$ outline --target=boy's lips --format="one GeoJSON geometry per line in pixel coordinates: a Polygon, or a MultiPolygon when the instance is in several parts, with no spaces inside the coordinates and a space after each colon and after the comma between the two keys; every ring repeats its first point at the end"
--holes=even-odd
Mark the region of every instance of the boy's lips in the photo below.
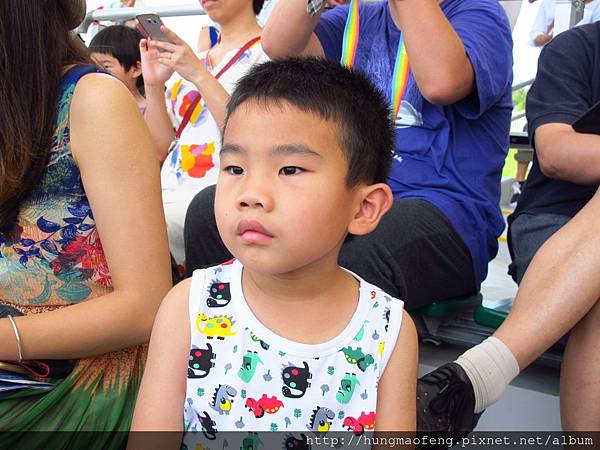
{"type": "Polygon", "coordinates": [[[239,222],[237,229],[237,233],[245,243],[253,243],[264,242],[273,238],[274,236],[256,220],[243,220],[239,222]]]}
{"type": "Polygon", "coordinates": [[[201,5],[204,9],[205,8],[207,4],[208,5],[216,3],[216,1],[214,0],[203,0],[201,1],[201,5]]]}

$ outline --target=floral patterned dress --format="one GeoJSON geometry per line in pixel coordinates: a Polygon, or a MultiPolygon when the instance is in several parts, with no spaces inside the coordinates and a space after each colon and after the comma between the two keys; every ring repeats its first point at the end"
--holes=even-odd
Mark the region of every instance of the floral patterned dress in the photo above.
{"type": "MultiPolygon", "coordinates": [[[[76,66],[65,74],[62,80],[57,125],[49,161],[41,181],[22,203],[17,222],[11,231],[0,234],[0,304],[11,305],[26,315],[46,312],[108,294],[112,291],[112,282],[93,214],[82,184],[80,173],[70,150],[69,117],[70,104],[77,81],[84,75],[99,70],[91,66],[76,66]]],[[[145,347],[135,347],[94,357],[80,359],[72,373],[49,391],[31,390],[0,394],[0,431],[18,431],[5,434],[3,438],[23,443],[22,439],[33,436],[43,437],[46,448],[62,448],[66,439],[74,438],[72,433],[28,433],[32,431],[66,430],[71,431],[106,430],[128,430],[130,423],[145,356],[145,347]]],[[[127,437],[123,432],[116,438],[108,433],[94,433],[94,446],[103,447],[120,446],[127,437]]]]}

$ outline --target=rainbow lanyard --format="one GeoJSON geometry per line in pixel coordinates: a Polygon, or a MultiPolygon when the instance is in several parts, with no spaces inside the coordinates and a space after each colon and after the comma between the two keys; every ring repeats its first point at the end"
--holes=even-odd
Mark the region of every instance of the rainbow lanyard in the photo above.
{"type": "MultiPolygon", "coordinates": [[[[392,82],[391,109],[393,120],[397,117],[398,112],[408,84],[410,68],[402,34],[401,34],[393,73],[392,82]]],[[[342,47],[342,54],[340,62],[343,65],[350,68],[353,66],[359,38],[359,0],[351,0],[349,11],[344,31],[342,47]]]]}

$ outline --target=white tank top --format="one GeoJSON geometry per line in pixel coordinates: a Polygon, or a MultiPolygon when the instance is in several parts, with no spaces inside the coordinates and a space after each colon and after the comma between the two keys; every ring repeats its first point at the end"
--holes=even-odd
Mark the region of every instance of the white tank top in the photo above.
{"type": "Polygon", "coordinates": [[[241,286],[242,264],[236,261],[232,263],[194,271],[190,291],[189,306],[191,341],[184,412],[186,435],[183,440],[188,449],[194,449],[192,431],[210,440],[217,437],[219,431],[300,431],[322,435],[328,431],[352,430],[357,434],[373,429],[375,423],[378,381],[394,348],[401,324],[403,302],[390,296],[353,274],[360,284],[359,302],[352,319],[338,336],[322,344],[302,344],[279,336],[263,325],[250,309],[244,297],[241,286]]]}

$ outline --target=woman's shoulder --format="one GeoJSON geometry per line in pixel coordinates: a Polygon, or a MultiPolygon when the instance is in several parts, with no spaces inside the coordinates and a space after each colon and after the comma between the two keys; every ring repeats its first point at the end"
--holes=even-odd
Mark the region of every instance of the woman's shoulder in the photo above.
{"type": "Polygon", "coordinates": [[[63,68],[62,77],[61,79],[63,84],[77,83],[78,80],[84,76],[91,73],[107,73],[104,69],[92,64],[80,63],[82,64],[69,64],[63,68]]]}
{"type": "Polygon", "coordinates": [[[270,59],[263,49],[260,37],[258,36],[245,44],[247,48],[241,47],[229,51],[222,62],[227,62],[237,57],[236,66],[240,63],[239,66],[251,66],[258,63],[269,61],[270,59]],[[244,49],[243,53],[239,54],[241,49],[244,49]]]}
{"type": "MultiPolygon", "coordinates": [[[[234,57],[236,59],[230,69],[221,78],[221,82],[228,90],[228,83],[235,83],[240,78],[246,74],[249,69],[255,65],[269,61],[270,59],[262,47],[260,40],[257,40],[241,54],[239,54],[240,48],[229,51],[224,60],[219,66],[220,70],[224,63],[231,61],[234,57]]],[[[233,89],[234,85],[230,85],[231,89],[233,89]]]]}
{"type": "Polygon", "coordinates": [[[75,95],[86,96],[86,100],[91,100],[108,104],[122,97],[124,93],[128,92],[126,87],[117,79],[111,75],[104,72],[92,71],[87,71],[79,76],[76,84],[75,95]]]}
{"type": "Polygon", "coordinates": [[[70,108],[71,118],[81,118],[85,121],[89,119],[95,124],[97,128],[105,126],[115,126],[130,118],[134,110],[139,115],[139,108],[123,83],[109,74],[94,72],[90,72],[81,77],[78,81],[74,89],[70,108]]]}
{"type": "MultiPolygon", "coordinates": [[[[134,98],[124,84],[114,77],[101,73],[90,73],[81,78],[75,86],[69,109],[69,122],[72,154],[81,170],[87,164],[87,176],[94,178],[101,176],[113,177],[117,175],[112,166],[118,166],[124,170],[133,169],[127,164],[133,157],[137,162],[136,170],[141,171],[142,163],[144,167],[155,164],[156,158],[147,127],[134,98]]],[[[150,180],[153,176],[144,174],[144,179],[150,180]]],[[[126,182],[130,180],[119,180],[126,182]]]]}

